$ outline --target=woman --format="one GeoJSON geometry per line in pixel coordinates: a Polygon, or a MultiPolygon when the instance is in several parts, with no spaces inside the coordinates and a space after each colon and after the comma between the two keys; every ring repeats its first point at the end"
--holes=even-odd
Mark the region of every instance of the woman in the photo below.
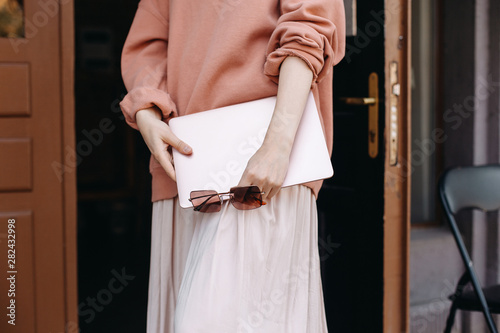
{"type": "Polygon", "coordinates": [[[151,161],[153,214],[147,331],[151,333],[218,332],[312,332],[327,332],[322,295],[317,244],[317,216],[315,199],[321,186],[321,181],[280,189],[287,171],[289,155],[308,94],[311,88],[318,106],[328,148],[332,149],[332,68],[344,55],[344,12],[342,0],[204,0],[141,0],[123,51],[122,60],[123,79],[129,92],[121,104],[127,123],[140,131],[152,154],[151,161]],[[177,202],[174,167],[172,161],[170,147],[184,154],[193,153],[188,143],[182,142],[169,130],[168,121],[174,117],[267,97],[277,95],[276,107],[263,144],[250,160],[238,185],[255,185],[260,188],[267,205],[254,210],[243,211],[226,204],[219,213],[202,213],[180,208],[177,202]]]}

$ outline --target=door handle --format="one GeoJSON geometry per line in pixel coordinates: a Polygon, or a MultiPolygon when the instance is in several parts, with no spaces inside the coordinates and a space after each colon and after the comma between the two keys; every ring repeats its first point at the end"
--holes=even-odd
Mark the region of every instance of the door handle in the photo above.
{"type": "Polygon", "coordinates": [[[344,97],[339,99],[348,105],[372,105],[376,103],[377,102],[376,98],[370,97],[344,97]]]}
{"type": "Polygon", "coordinates": [[[347,105],[364,105],[368,106],[368,153],[371,158],[376,158],[378,155],[378,138],[379,134],[378,125],[379,101],[378,82],[378,74],[374,72],[369,75],[368,82],[369,97],[344,97],[339,99],[347,105]]]}

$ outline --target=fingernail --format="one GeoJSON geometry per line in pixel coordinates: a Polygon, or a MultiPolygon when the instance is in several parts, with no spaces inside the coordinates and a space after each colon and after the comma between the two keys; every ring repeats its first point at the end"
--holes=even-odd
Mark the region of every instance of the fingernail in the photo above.
{"type": "Polygon", "coordinates": [[[183,151],[185,153],[189,153],[191,149],[190,148],[189,146],[184,146],[183,151]]]}

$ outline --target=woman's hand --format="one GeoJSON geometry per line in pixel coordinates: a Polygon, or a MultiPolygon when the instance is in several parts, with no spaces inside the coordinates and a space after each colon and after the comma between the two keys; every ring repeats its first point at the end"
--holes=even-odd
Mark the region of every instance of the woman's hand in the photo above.
{"type": "Polygon", "coordinates": [[[156,159],[166,172],[168,176],[175,181],[176,179],[173,163],[172,153],[168,151],[169,145],[183,154],[190,155],[192,151],[191,147],[175,136],[168,125],[161,120],[161,115],[158,109],[154,108],[142,109],[136,113],[136,122],[144,140],[154,158],[156,159]]]}
{"type": "Polygon", "coordinates": [[[279,142],[275,142],[265,141],[264,143],[250,159],[240,181],[238,186],[257,185],[264,193],[262,196],[264,201],[271,198],[278,193],[285,178],[288,169],[290,152],[290,147],[279,142]]]}

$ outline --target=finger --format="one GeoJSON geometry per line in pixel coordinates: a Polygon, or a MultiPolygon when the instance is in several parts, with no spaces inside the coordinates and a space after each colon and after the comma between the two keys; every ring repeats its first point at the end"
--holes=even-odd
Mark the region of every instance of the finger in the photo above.
{"type": "Polygon", "coordinates": [[[261,180],[254,176],[251,172],[247,172],[247,170],[246,170],[240,180],[237,186],[256,186],[258,187],[260,191],[264,191],[263,188],[265,188],[266,184],[261,180]]]}
{"type": "Polygon", "coordinates": [[[255,185],[257,184],[253,184],[251,180],[249,179],[248,172],[248,168],[246,168],[243,173],[237,186],[246,186],[255,185]]]}
{"type": "Polygon", "coordinates": [[[272,187],[269,192],[268,194],[267,192],[266,199],[271,199],[273,197],[280,191],[281,187],[277,186],[276,187],[272,187]]]}
{"type": "Polygon", "coordinates": [[[163,137],[164,141],[181,153],[186,155],[190,155],[192,152],[192,148],[186,143],[181,140],[170,130],[165,132],[163,137]]]}
{"type": "Polygon", "coordinates": [[[176,177],[175,170],[171,162],[171,155],[165,150],[154,155],[158,162],[163,168],[167,174],[172,180],[176,181],[176,177]]]}
{"type": "Polygon", "coordinates": [[[258,188],[261,190],[262,194],[262,198],[265,202],[269,198],[269,194],[271,190],[271,188],[269,187],[267,187],[263,185],[263,186],[258,188]]]}
{"type": "Polygon", "coordinates": [[[174,158],[173,160],[173,158],[172,147],[170,146],[168,146],[166,150],[167,150],[168,155],[169,159],[169,161],[173,166],[175,170],[174,158]]]}

